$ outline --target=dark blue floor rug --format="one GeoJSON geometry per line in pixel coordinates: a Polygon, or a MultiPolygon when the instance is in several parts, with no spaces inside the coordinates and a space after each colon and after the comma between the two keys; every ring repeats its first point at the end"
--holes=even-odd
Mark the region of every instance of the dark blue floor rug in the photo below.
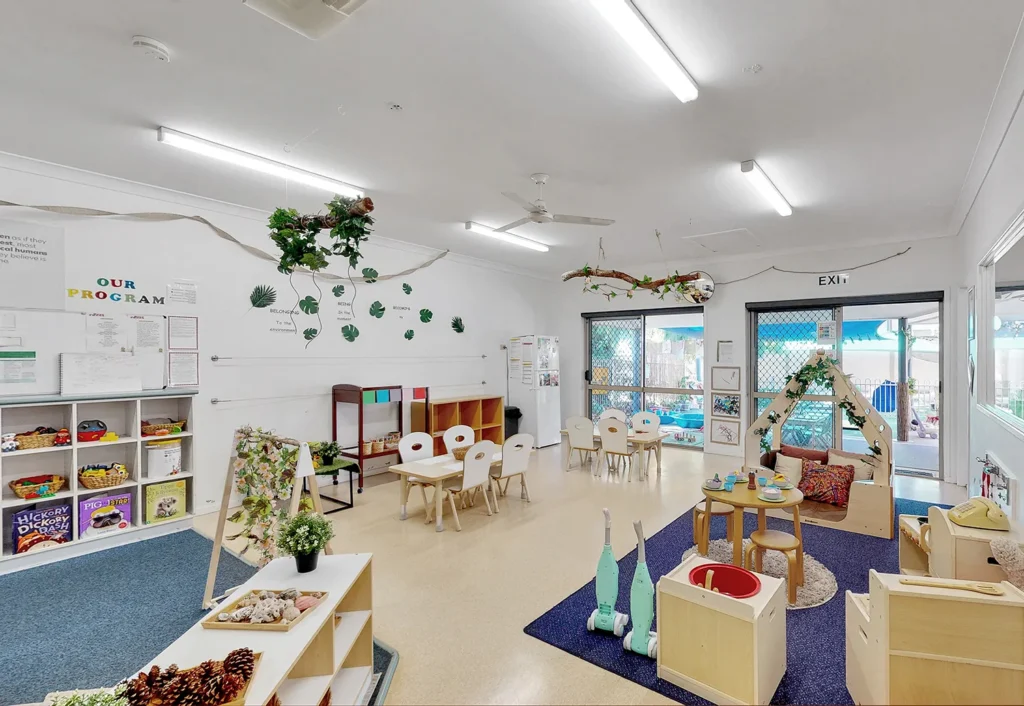
{"type": "MultiPolygon", "coordinates": [[[[805,524],[802,528],[805,551],[826,566],[835,575],[839,590],[831,600],[819,607],[787,611],[787,670],[771,704],[853,704],[845,685],[845,591],[866,592],[868,588],[868,571],[871,567],[882,573],[898,573],[898,539],[888,540],[805,524]]],[[[527,634],[625,678],[685,704],[709,704],[706,700],[657,678],[655,660],[624,651],[621,639],[605,633],[591,633],[586,630],[587,618],[596,606],[595,581],[591,581],[524,628],[527,634]]],[[[646,541],[648,569],[654,582],[677,566],[684,551],[692,546],[692,512],[688,511],[646,541]]],[[[635,548],[619,561],[619,609],[628,613],[629,589],[636,565],[637,553],[635,548]]],[[[897,498],[895,514],[927,514],[928,503],[897,498]]],[[[713,517],[712,538],[725,537],[725,517],[713,517]]],[[[744,518],[745,537],[757,527],[757,516],[748,512],[744,518]]],[[[768,517],[768,528],[784,530],[793,526],[791,522],[768,517]]],[[[595,568],[600,548],[600,538],[595,536],[594,555],[595,568]]]]}

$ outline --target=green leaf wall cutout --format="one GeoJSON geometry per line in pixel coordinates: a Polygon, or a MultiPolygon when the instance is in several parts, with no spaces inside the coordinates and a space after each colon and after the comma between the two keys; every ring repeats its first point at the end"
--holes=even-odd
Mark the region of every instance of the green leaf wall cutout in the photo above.
{"type": "Polygon", "coordinates": [[[344,285],[340,285],[333,286],[332,291],[333,295],[338,298],[342,297],[344,295],[345,289],[344,285]]]}
{"type": "Polygon", "coordinates": [[[454,331],[461,334],[465,331],[465,327],[461,317],[457,316],[452,318],[451,322],[451,326],[454,331]]]}
{"type": "Polygon", "coordinates": [[[316,338],[318,334],[318,330],[314,328],[308,328],[303,331],[304,338],[308,341],[316,338]]]}
{"type": "Polygon", "coordinates": [[[365,268],[362,270],[362,274],[368,284],[376,282],[379,274],[375,269],[371,268],[365,268]]]}
{"type": "Polygon", "coordinates": [[[424,323],[428,323],[432,320],[433,314],[429,309],[421,309],[419,313],[420,321],[424,323]]]}
{"type": "Polygon", "coordinates": [[[410,329],[405,332],[404,337],[407,340],[411,340],[413,339],[415,334],[414,330],[410,329]]]}
{"type": "Polygon", "coordinates": [[[277,298],[277,293],[273,287],[266,285],[258,285],[252,291],[250,295],[250,303],[253,308],[265,308],[274,304],[277,298]]]}
{"type": "Polygon", "coordinates": [[[313,296],[307,296],[299,301],[298,305],[301,311],[309,315],[317,314],[319,309],[319,303],[313,296]]]}
{"type": "Polygon", "coordinates": [[[379,319],[384,315],[385,309],[384,305],[379,301],[374,301],[371,305],[369,309],[370,315],[375,317],[379,319]]]}
{"type": "Polygon", "coordinates": [[[353,342],[359,335],[359,331],[357,327],[351,324],[343,327],[342,330],[342,334],[346,341],[353,342]]]}
{"type": "Polygon", "coordinates": [[[402,287],[403,291],[406,295],[410,295],[412,292],[412,287],[408,284],[403,282],[402,287]]]}

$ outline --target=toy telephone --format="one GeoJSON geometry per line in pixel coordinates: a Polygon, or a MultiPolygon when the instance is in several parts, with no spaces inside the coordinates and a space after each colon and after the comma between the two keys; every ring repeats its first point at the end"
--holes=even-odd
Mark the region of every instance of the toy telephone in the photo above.
{"type": "Polygon", "coordinates": [[[983,497],[975,497],[957,505],[949,510],[948,516],[950,521],[960,526],[990,530],[1009,531],[1010,527],[1009,521],[1005,513],[992,499],[983,497]]]}

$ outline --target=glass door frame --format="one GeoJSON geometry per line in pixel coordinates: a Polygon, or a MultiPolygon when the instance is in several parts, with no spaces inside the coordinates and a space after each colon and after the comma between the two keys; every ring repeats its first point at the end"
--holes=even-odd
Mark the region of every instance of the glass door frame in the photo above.
{"type": "MultiPolygon", "coordinates": [[[[681,314],[704,314],[704,307],[700,305],[691,306],[582,313],[585,331],[585,364],[584,368],[585,406],[588,415],[592,415],[593,389],[616,391],[637,392],[640,396],[640,408],[646,410],[647,394],[670,394],[700,396],[706,403],[705,390],[677,388],[651,387],[646,385],[646,347],[647,317],[681,314]],[[592,322],[597,321],[628,320],[635,319],[640,322],[640,350],[641,384],[637,386],[619,386],[607,384],[595,384],[592,379],[593,362],[592,357],[592,322]]],[[[703,444],[701,447],[680,445],[679,448],[703,449],[703,444]]]]}
{"type": "MultiPolygon", "coordinates": [[[[882,295],[871,295],[763,302],[748,302],[746,306],[748,317],[748,360],[747,373],[748,413],[752,424],[757,418],[757,398],[773,397],[779,393],[757,393],[757,346],[758,340],[757,313],[833,308],[837,311],[837,337],[836,350],[839,364],[842,369],[842,311],[844,307],[855,306],[897,304],[932,303],[937,304],[940,336],[938,359],[939,381],[937,397],[941,420],[950,419],[945,406],[945,398],[943,393],[945,348],[943,344],[946,328],[944,313],[944,292],[940,290],[882,295]]],[[[945,481],[945,429],[940,420],[938,459],[938,481],[945,481]]],[[[842,442],[842,415],[833,411],[834,441],[838,440],[840,449],[842,442]]],[[[835,396],[804,395],[803,400],[836,402],[835,396]]],[[[895,476],[896,466],[894,457],[893,472],[895,476]]]]}

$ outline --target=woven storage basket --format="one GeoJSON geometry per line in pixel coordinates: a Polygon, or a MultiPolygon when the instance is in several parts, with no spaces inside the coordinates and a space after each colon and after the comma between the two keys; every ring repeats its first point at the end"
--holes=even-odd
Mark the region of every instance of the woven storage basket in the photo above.
{"type": "Polygon", "coordinates": [[[362,443],[361,451],[362,455],[368,455],[373,453],[372,442],[367,441],[362,443]]]}
{"type": "Polygon", "coordinates": [[[82,469],[79,470],[78,480],[81,485],[90,490],[106,488],[119,485],[128,479],[128,474],[127,470],[109,470],[106,476],[101,477],[93,476],[82,476],[82,469]]]}
{"type": "Polygon", "coordinates": [[[372,441],[372,453],[379,453],[384,451],[384,442],[379,440],[372,441]]]}
{"type": "Polygon", "coordinates": [[[14,437],[18,444],[18,450],[34,449],[54,446],[57,433],[51,434],[42,434],[20,435],[14,437]]]}
{"type": "Polygon", "coordinates": [[[453,448],[451,452],[453,457],[458,461],[464,461],[466,455],[471,446],[465,446],[453,448]]]}
{"type": "Polygon", "coordinates": [[[157,431],[165,429],[170,431],[177,427],[184,431],[186,424],[186,420],[164,424],[146,425],[142,426],[141,429],[143,435],[154,435],[157,431]]]}
{"type": "Polygon", "coordinates": [[[43,483],[34,483],[22,482],[21,480],[11,481],[8,485],[14,493],[21,499],[26,499],[38,490],[42,486],[49,486],[51,491],[44,496],[40,496],[40,499],[44,499],[53,495],[60,491],[64,483],[64,477],[53,475],[50,480],[43,483]]]}

